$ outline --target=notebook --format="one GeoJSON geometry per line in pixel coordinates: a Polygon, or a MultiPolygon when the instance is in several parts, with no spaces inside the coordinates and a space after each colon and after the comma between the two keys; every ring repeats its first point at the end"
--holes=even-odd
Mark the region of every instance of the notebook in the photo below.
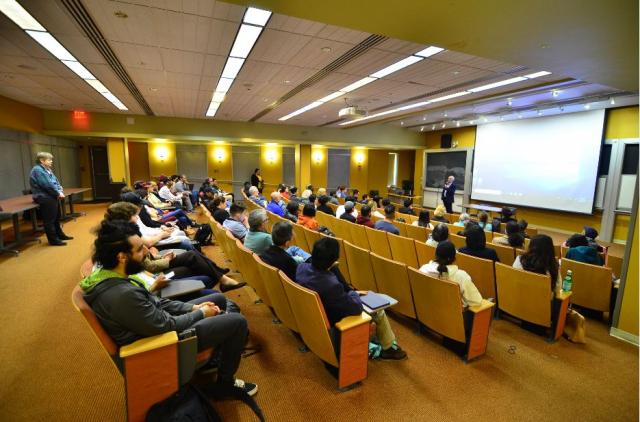
{"type": "Polygon", "coordinates": [[[371,291],[370,291],[365,295],[360,297],[361,300],[366,307],[373,311],[389,306],[391,303],[388,297],[383,296],[371,291]]]}

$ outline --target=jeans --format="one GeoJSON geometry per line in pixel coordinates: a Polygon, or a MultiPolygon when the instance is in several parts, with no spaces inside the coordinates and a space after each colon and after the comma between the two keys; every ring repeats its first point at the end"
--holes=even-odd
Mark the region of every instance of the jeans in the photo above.
{"type": "Polygon", "coordinates": [[[189,226],[193,225],[193,221],[187,216],[183,210],[179,209],[172,211],[163,214],[161,218],[162,222],[168,221],[173,217],[174,217],[179,221],[184,224],[189,226]]]}
{"type": "Polygon", "coordinates": [[[169,264],[169,268],[175,272],[177,278],[193,278],[190,276],[201,275],[206,276],[212,280],[212,284],[206,285],[209,288],[218,283],[223,276],[222,269],[219,267],[212,261],[198,251],[188,251],[177,256],[172,259],[169,264]]]}
{"type": "Polygon", "coordinates": [[[189,251],[191,251],[196,250],[189,239],[182,239],[178,242],[169,243],[163,244],[156,244],[155,246],[158,250],[171,249],[183,249],[189,251]]]}
{"type": "Polygon", "coordinates": [[[305,262],[312,255],[307,252],[296,246],[292,246],[288,248],[287,247],[286,252],[295,259],[297,257],[301,259],[300,263],[301,262],[305,262]]]}
{"type": "Polygon", "coordinates": [[[218,368],[218,383],[232,384],[241,359],[241,354],[247,338],[248,332],[248,327],[247,322],[243,315],[236,313],[226,313],[226,300],[225,296],[221,294],[212,294],[187,302],[194,304],[202,303],[207,301],[214,302],[219,308],[225,312],[216,316],[202,319],[194,324],[198,339],[198,350],[201,351],[214,346],[220,350],[220,360],[218,368]]]}

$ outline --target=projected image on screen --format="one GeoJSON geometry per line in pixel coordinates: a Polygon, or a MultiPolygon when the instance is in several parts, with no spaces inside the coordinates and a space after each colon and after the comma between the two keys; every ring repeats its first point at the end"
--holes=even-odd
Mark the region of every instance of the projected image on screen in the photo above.
{"type": "Polygon", "coordinates": [[[594,196],[604,119],[604,109],[586,112],[532,119],[497,123],[478,126],[475,147],[471,199],[591,214],[594,196]]]}

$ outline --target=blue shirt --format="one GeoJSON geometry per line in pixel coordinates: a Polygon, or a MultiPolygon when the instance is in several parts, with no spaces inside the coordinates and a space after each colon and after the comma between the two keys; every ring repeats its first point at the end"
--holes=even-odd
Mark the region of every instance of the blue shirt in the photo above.
{"type": "Polygon", "coordinates": [[[247,234],[248,230],[243,224],[235,220],[229,218],[224,221],[223,225],[226,229],[230,230],[233,235],[238,239],[243,240],[247,234]]]}
{"type": "Polygon", "coordinates": [[[279,216],[283,217],[285,213],[284,212],[284,211],[278,203],[272,200],[267,206],[266,209],[271,212],[279,216]]]}
{"type": "Polygon", "coordinates": [[[385,220],[379,220],[374,224],[374,228],[378,230],[381,230],[389,232],[396,235],[400,235],[400,232],[398,228],[391,223],[385,220]]]}
{"type": "Polygon", "coordinates": [[[53,172],[45,168],[41,163],[33,167],[30,174],[30,185],[33,199],[41,197],[49,197],[57,199],[62,192],[63,194],[63,189],[53,172]]]}

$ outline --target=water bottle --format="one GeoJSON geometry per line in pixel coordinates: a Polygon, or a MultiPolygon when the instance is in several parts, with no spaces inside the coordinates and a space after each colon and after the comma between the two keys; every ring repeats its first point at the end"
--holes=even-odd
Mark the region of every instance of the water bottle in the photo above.
{"type": "Polygon", "coordinates": [[[562,286],[562,291],[565,292],[571,292],[572,288],[572,272],[571,270],[567,270],[567,272],[563,281],[562,286]]]}

